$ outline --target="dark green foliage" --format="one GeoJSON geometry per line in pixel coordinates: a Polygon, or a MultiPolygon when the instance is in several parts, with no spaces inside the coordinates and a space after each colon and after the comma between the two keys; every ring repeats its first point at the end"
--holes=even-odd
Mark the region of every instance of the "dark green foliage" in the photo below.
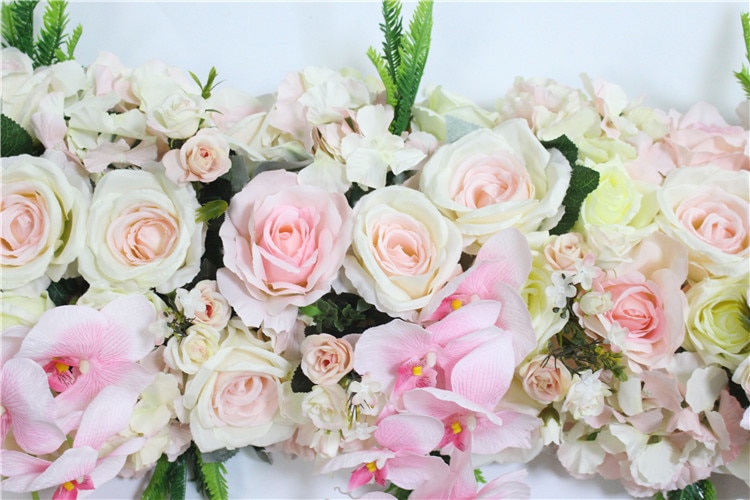
{"type": "Polygon", "coordinates": [[[570,164],[572,168],[571,180],[563,201],[565,211],[563,216],[556,226],[549,234],[558,235],[565,234],[571,230],[578,219],[581,205],[589,194],[598,187],[599,179],[599,173],[592,169],[577,164],[578,150],[572,141],[563,135],[551,141],[543,141],[542,145],[546,148],[554,148],[559,150],[570,164]]]}
{"type": "Polygon", "coordinates": [[[347,293],[341,294],[329,293],[311,305],[300,308],[300,313],[313,318],[313,323],[305,329],[305,335],[327,333],[339,338],[349,333],[360,333],[370,327],[388,322],[393,319],[386,314],[378,311],[370,304],[357,295],[347,293]]]}
{"type": "Polygon", "coordinates": [[[0,116],[0,128],[3,132],[0,135],[0,153],[2,157],[8,157],[26,154],[37,156],[43,152],[43,148],[34,143],[32,136],[20,125],[4,114],[0,116]]]}
{"type": "Polygon", "coordinates": [[[312,381],[305,375],[300,366],[298,366],[295,371],[292,378],[291,383],[291,388],[293,392],[298,393],[306,393],[312,391],[314,385],[312,381]]]}
{"type": "Polygon", "coordinates": [[[57,306],[74,304],[79,297],[85,293],[89,286],[87,282],[82,278],[68,278],[53,282],[48,286],[47,290],[50,300],[57,306]]]}
{"type": "Polygon", "coordinates": [[[412,492],[412,490],[407,490],[399,487],[392,483],[391,482],[385,490],[385,493],[389,493],[399,500],[407,500],[412,492]]]}
{"type": "Polygon", "coordinates": [[[655,500],[715,500],[717,497],[715,487],[711,481],[707,479],[705,479],[689,485],[683,489],[670,491],[665,495],[661,492],[655,496],[655,500]]]}
{"type": "Polygon", "coordinates": [[[2,5],[2,27],[3,47],[15,47],[30,57],[34,68],[51,65],[58,62],[74,59],[74,51],[82,34],[82,26],[78,25],[70,35],[66,33],[69,18],[66,11],[69,2],[62,0],[51,0],[46,3],[46,7],[42,17],[42,25],[35,39],[34,34],[34,11],[39,2],[35,0],[21,0],[2,5]]]}
{"type": "MultiPolygon", "coordinates": [[[[746,60],[750,64],[750,13],[746,12],[741,15],[741,21],[743,32],[745,47],[746,60]]],[[[750,99],[750,69],[743,63],[741,70],[733,73],[740,83],[745,93],[747,99],[750,99]]]]}
{"type": "Polygon", "coordinates": [[[172,500],[184,500],[186,496],[187,476],[187,471],[186,454],[183,454],[174,461],[170,463],[170,466],[167,472],[167,480],[170,489],[169,494],[169,498],[172,500]]]}
{"type": "Polygon", "coordinates": [[[142,495],[142,500],[163,500],[169,496],[170,488],[168,480],[168,472],[172,464],[168,460],[166,455],[162,455],[157,462],[148,485],[147,486],[142,495]]]}
{"type": "Polygon", "coordinates": [[[382,6],[384,22],[379,25],[384,35],[383,54],[378,54],[372,46],[366,53],[374,65],[385,86],[387,103],[394,107],[394,118],[389,129],[393,134],[399,135],[408,129],[411,118],[411,111],[417,95],[429,52],[432,24],[432,0],[422,0],[418,3],[406,34],[403,33],[400,0],[384,0],[382,6]]]}

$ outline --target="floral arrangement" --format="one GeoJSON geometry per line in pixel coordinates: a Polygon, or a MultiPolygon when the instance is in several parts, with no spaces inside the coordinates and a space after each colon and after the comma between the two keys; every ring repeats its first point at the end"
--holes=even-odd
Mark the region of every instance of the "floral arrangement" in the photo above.
{"type": "MultiPolygon", "coordinates": [[[[67,32],[66,2],[48,2],[41,30],[33,31],[36,2],[3,3],[2,106],[2,394],[1,490],[73,498],[114,478],[151,476],[143,498],[184,497],[188,470],[208,498],[229,498],[223,463],[244,447],[314,460],[318,472],[350,470],[349,491],[360,496],[366,484],[380,487],[361,498],[523,498],[531,495],[522,470],[485,482],[477,465],[494,461],[527,462],[549,446],[572,476],[618,479],[634,497],[712,498],[711,473],[731,473],[746,481],[750,434],[749,180],[748,129],[727,123],[711,105],[699,103],[684,114],[647,107],[610,82],[584,77],[581,90],[546,79],[518,79],[492,111],[437,86],[424,89],[424,101],[417,98],[430,44],[432,3],[422,0],[405,30],[398,1],[383,3],[383,48],[367,52],[378,78],[313,66],[287,76],[273,95],[256,97],[217,83],[214,69],[205,80],[159,61],[129,68],[109,53],[84,68],[73,57],[82,27],[67,32]]],[[[735,73],[750,97],[750,70],[735,73]]],[[[750,62],[750,20],[743,20],[750,62]]]]}

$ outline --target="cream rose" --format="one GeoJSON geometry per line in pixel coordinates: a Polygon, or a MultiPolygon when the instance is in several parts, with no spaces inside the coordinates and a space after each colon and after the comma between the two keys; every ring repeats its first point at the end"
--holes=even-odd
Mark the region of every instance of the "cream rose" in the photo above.
{"type": "Polygon", "coordinates": [[[162,162],[166,170],[166,176],[177,184],[183,184],[195,181],[207,183],[211,182],[231,169],[231,161],[229,157],[230,147],[223,135],[215,129],[201,129],[192,137],[185,142],[179,150],[171,150],[164,155],[162,162]]]}
{"type": "Polygon", "coordinates": [[[225,327],[231,316],[232,311],[230,306],[226,299],[218,290],[216,281],[210,280],[203,280],[195,284],[196,285],[188,292],[183,289],[178,289],[175,300],[176,304],[185,314],[189,318],[194,322],[210,326],[220,330],[225,327]]]}
{"type": "Polygon", "coordinates": [[[0,305],[2,313],[0,315],[0,332],[4,331],[8,328],[15,326],[19,326],[32,327],[38,320],[42,313],[54,307],[54,303],[50,299],[46,290],[39,290],[32,286],[28,291],[25,286],[23,289],[18,289],[6,291],[0,290],[0,305]]]}
{"type": "Polygon", "coordinates": [[[174,335],[169,340],[164,355],[165,362],[172,368],[188,374],[195,374],[205,362],[211,358],[219,349],[219,344],[222,338],[222,332],[210,326],[199,324],[194,324],[186,329],[185,336],[174,335]]]}
{"type": "Polygon", "coordinates": [[[696,352],[706,364],[717,364],[734,371],[750,354],[750,328],[747,322],[747,305],[746,300],[748,274],[742,276],[729,278],[705,279],[690,288],[686,294],[688,305],[687,332],[683,346],[688,350],[696,352]]]}
{"type": "Polygon", "coordinates": [[[580,233],[573,232],[560,235],[551,236],[545,245],[544,250],[544,254],[550,266],[555,270],[562,270],[575,271],[577,263],[585,258],[588,252],[588,247],[580,233]]]}
{"type": "Polygon", "coordinates": [[[555,359],[544,354],[540,354],[531,359],[529,362],[520,367],[519,374],[522,378],[522,384],[525,391],[531,398],[541,403],[546,404],[553,402],[560,401],[564,398],[571,383],[571,375],[568,369],[560,362],[555,359]]]}
{"type": "Polygon", "coordinates": [[[335,384],[327,386],[316,385],[313,389],[302,398],[301,406],[302,412],[313,424],[316,428],[331,431],[337,431],[349,426],[346,410],[348,407],[346,391],[340,386],[335,384]]]}
{"type": "Polygon", "coordinates": [[[301,367],[304,374],[315,384],[336,384],[345,375],[353,369],[353,349],[350,343],[345,340],[326,334],[308,335],[302,342],[300,348],[302,354],[301,367]]]}
{"type": "Polygon", "coordinates": [[[457,227],[440,213],[423,193],[401,186],[389,186],[372,192],[362,197],[355,207],[355,227],[351,250],[344,263],[345,274],[359,294],[368,302],[375,305],[378,309],[389,314],[406,318],[414,317],[417,311],[428,304],[433,295],[459,270],[458,262],[461,254],[461,237],[457,227]]]}
{"type": "Polygon", "coordinates": [[[187,412],[193,439],[203,453],[222,448],[232,449],[248,446],[267,446],[291,438],[295,426],[280,415],[281,382],[291,379],[292,366],[285,359],[272,351],[268,343],[257,340],[247,331],[238,330],[222,343],[218,352],[201,366],[200,370],[187,381],[182,404],[187,412]]]}
{"type": "Polygon", "coordinates": [[[83,250],[88,204],[86,196],[72,185],[64,175],[62,167],[44,158],[24,155],[2,159],[2,200],[0,204],[0,217],[2,221],[0,236],[2,242],[0,270],[1,288],[5,290],[21,287],[46,275],[55,282],[65,274],[68,267],[83,250]]]}
{"type": "Polygon", "coordinates": [[[504,123],[493,130],[479,129],[450,144],[440,147],[424,165],[420,181],[420,188],[445,215],[456,223],[461,231],[467,252],[476,253],[481,245],[493,234],[508,227],[516,227],[525,232],[544,230],[554,225],[562,214],[562,202],[570,180],[571,167],[557,150],[547,151],[534,136],[524,121],[517,118],[504,123]]]}
{"type": "Polygon", "coordinates": [[[440,86],[427,86],[425,92],[426,100],[414,106],[413,111],[414,121],[420,131],[428,132],[442,142],[452,135],[454,128],[462,128],[493,127],[498,121],[498,113],[482,109],[470,100],[447,91],[440,86]]]}
{"type": "Polygon", "coordinates": [[[690,264],[690,278],[697,282],[708,274],[715,277],[735,275],[740,270],[747,271],[747,264],[750,253],[750,223],[747,218],[750,211],[749,191],[750,187],[750,171],[730,171],[711,166],[679,168],[672,171],[667,177],[657,196],[661,213],[657,218],[658,224],[665,233],[682,242],[688,249],[690,264]]]}
{"type": "Polygon", "coordinates": [[[166,293],[191,280],[198,273],[202,254],[205,224],[195,222],[195,213],[199,206],[191,185],[177,187],[159,171],[160,166],[152,164],[143,170],[115,170],[104,175],[97,185],[93,197],[88,224],[87,245],[79,258],[79,270],[91,285],[128,287],[141,292],[155,287],[158,292],[166,293]]]}

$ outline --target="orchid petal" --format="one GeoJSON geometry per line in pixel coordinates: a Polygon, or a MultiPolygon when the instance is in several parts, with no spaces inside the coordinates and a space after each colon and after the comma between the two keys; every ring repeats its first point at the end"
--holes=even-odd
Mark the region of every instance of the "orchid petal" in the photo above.
{"type": "Polygon", "coordinates": [[[374,435],[379,444],[385,448],[398,452],[407,452],[419,455],[427,454],[436,448],[443,436],[444,432],[443,424],[438,420],[429,416],[402,414],[397,414],[385,418],[379,423],[374,435]]]}

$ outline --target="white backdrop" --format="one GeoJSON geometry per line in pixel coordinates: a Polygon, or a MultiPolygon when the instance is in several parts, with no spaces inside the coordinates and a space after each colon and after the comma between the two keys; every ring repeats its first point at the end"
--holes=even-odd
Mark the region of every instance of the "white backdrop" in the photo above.
{"type": "MultiPolygon", "coordinates": [[[[423,83],[438,83],[491,109],[518,76],[551,78],[579,88],[581,72],[620,84],[631,98],[646,95],[646,104],[683,112],[699,100],[715,104],[729,123],[739,123],[734,110],[744,97],[732,74],[744,62],[740,16],[748,3],[561,3],[437,2],[434,7],[433,41],[423,83]]],[[[210,67],[215,65],[224,84],[258,95],[273,92],[286,73],[310,66],[351,67],[369,74],[375,74],[364,54],[369,46],[381,47],[379,2],[279,2],[123,3],[74,1],[70,6],[72,24],[83,23],[84,33],[76,56],[85,65],[93,61],[99,51],[113,51],[127,66],[135,66],[155,58],[205,77],[210,67]]],[[[232,498],[341,498],[345,496],[334,488],[346,486],[347,475],[312,476],[310,464],[277,457],[273,468],[244,452],[228,461],[232,498]]],[[[600,480],[578,481],[568,477],[550,454],[543,455],[528,466],[533,498],[627,498],[621,485],[600,480]]],[[[115,480],[93,493],[96,498],[132,498],[140,495],[140,482],[115,480]]],[[[715,478],[721,498],[749,498],[746,485],[725,475],[715,478]]],[[[489,478],[521,466],[491,466],[485,476],[489,478]]],[[[415,4],[405,5],[404,16],[409,18],[415,4]]]]}

